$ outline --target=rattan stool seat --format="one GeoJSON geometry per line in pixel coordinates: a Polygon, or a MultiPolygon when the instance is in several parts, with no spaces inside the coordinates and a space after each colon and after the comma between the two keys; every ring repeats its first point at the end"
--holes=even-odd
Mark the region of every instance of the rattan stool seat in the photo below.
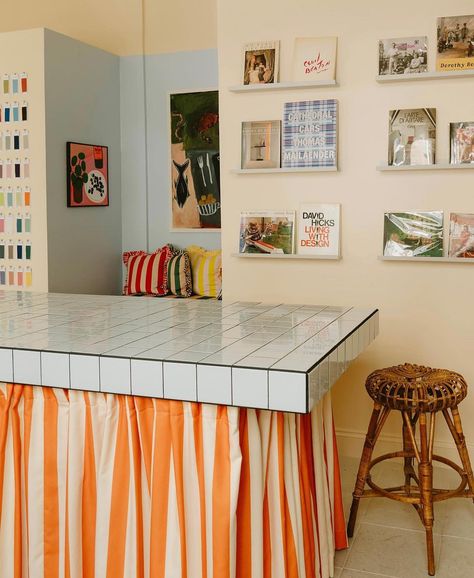
{"type": "Polygon", "coordinates": [[[458,373],[444,369],[435,369],[423,366],[411,364],[404,364],[375,371],[368,376],[366,383],[366,389],[371,398],[382,405],[391,409],[403,411],[416,410],[430,413],[455,407],[467,396],[467,385],[463,377],[458,373]]]}

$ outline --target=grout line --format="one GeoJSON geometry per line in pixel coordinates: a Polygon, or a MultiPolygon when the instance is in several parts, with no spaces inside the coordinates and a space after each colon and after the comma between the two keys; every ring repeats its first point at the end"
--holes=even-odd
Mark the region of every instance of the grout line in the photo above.
{"type": "Polygon", "coordinates": [[[14,355],[14,351],[12,347],[11,351],[12,369],[12,383],[16,383],[15,380],[15,372],[14,355]]]}
{"type": "Polygon", "coordinates": [[[403,577],[393,575],[383,574],[379,572],[372,572],[365,570],[360,570],[358,569],[345,566],[342,571],[347,570],[354,571],[362,574],[366,574],[372,576],[387,578],[401,578],[403,577]]]}
{"type": "Polygon", "coordinates": [[[474,537],[472,538],[464,536],[458,536],[451,534],[442,534],[441,537],[442,539],[446,538],[463,540],[471,542],[474,542],[474,537]]]}
{"type": "MultiPolygon", "coordinates": [[[[405,531],[415,533],[420,533],[424,535],[425,531],[420,520],[420,530],[393,525],[383,524],[378,523],[374,522],[365,521],[360,523],[363,524],[377,527],[388,528],[396,530],[405,531]]],[[[433,528],[433,535],[443,536],[440,532],[436,532],[434,525],[433,528]]]]}
{"type": "Polygon", "coordinates": [[[439,571],[439,567],[442,557],[442,553],[444,549],[443,539],[441,538],[438,549],[435,548],[435,572],[439,571]]]}

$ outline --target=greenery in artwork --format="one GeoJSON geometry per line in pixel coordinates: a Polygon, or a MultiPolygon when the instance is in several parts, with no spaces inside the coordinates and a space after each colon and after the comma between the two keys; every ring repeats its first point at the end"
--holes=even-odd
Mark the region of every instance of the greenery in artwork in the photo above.
{"type": "Polygon", "coordinates": [[[184,150],[219,150],[219,128],[218,95],[217,91],[175,94],[170,96],[171,124],[171,144],[183,143],[184,150]]]}

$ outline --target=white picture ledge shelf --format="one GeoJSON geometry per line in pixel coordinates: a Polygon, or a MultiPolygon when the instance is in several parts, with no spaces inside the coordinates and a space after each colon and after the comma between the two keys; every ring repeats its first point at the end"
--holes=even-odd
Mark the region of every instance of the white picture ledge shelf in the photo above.
{"type": "Polygon", "coordinates": [[[435,72],[415,73],[395,75],[378,75],[375,80],[380,83],[387,83],[422,80],[431,80],[453,78],[459,78],[470,77],[474,78],[474,72],[473,68],[468,70],[456,71],[435,72]]]}
{"type": "Polygon", "coordinates": [[[387,261],[400,261],[421,262],[444,263],[451,263],[464,264],[468,263],[473,264],[474,262],[474,258],[465,258],[443,257],[415,257],[393,256],[385,256],[381,255],[378,260],[387,261]]]}
{"type": "Polygon", "coordinates": [[[284,173],[292,173],[325,172],[337,172],[339,168],[335,167],[296,167],[294,168],[267,168],[245,169],[237,168],[239,169],[232,169],[232,173],[239,174],[261,174],[284,173]]]}
{"type": "Polygon", "coordinates": [[[250,258],[265,259],[269,260],[274,259],[297,259],[326,260],[340,260],[342,256],[324,255],[315,255],[293,254],[281,254],[277,253],[273,254],[253,253],[232,253],[232,257],[243,258],[250,258]]]}
{"type": "Polygon", "coordinates": [[[382,164],[377,166],[377,170],[382,172],[397,171],[406,171],[429,170],[463,170],[474,169],[474,163],[458,164],[440,163],[435,164],[427,165],[405,165],[395,166],[386,164],[382,164]]]}
{"type": "Polygon", "coordinates": [[[284,82],[261,84],[237,85],[229,87],[229,91],[237,93],[242,92],[261,92],[281,90],[304,89],[322,87],[333,87],[337,86],[337,80],[317,80],[319,81],[284,82]]]}

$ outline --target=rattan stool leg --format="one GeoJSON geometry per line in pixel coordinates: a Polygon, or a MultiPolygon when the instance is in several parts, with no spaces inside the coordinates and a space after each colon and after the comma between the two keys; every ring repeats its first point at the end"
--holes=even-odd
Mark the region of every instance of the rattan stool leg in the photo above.
{"type": "Polygon", "coordinates": [[[405,490],[408,496],[411,492],[411,479],[416,479],[414,467],[413,468],[415,453],[413,447],[412,438],[414,434],[414,427],[408,424],[407,421],[411,423],[411,415],[406,411],[408,419],[403,421],[402,431],[403,437],[403,451],[407,454],[411,454],[409,458],[407,455],[404,459],[405,490]]]}
{"type": "Polygon", "coordinates": [[[360,499],[363,494],[366,482],[370,468],[370,464],[375,443],[378,436],[378,428],[380,415],[382,406],[376,402],[373,410],[365,440],[364,446],[358,471],[353,497],[347,531],[349,537],[353,536],[360,499]]]}
{"type": "Polygon", "coordinates": [[[435,564],[433,535],[433,523],[434,522],[432,493],[433,487],[432,446],[433,441],[431,435],[428,443],[428,436],[426,420],[426,413],[421,413],[419,418],[420,434],[420,455],[419,472],[422,512],[422,519],[426,533],[426,539],[428,566],[428,572],[431,577],[435,574],[435,564]]]}
{"type": "MultiPolygon", "coordinates": [[[[468,485],[471,493],[474,493],[474,477],[464,435],[460,415],[457,407],[451,410],[454,423],[454,429],[457,436],[453,436],[455,441],[462,464],[467,477],[468,485]]],[[[447,419],[446,414],[445,417],[447,419]]]]}

